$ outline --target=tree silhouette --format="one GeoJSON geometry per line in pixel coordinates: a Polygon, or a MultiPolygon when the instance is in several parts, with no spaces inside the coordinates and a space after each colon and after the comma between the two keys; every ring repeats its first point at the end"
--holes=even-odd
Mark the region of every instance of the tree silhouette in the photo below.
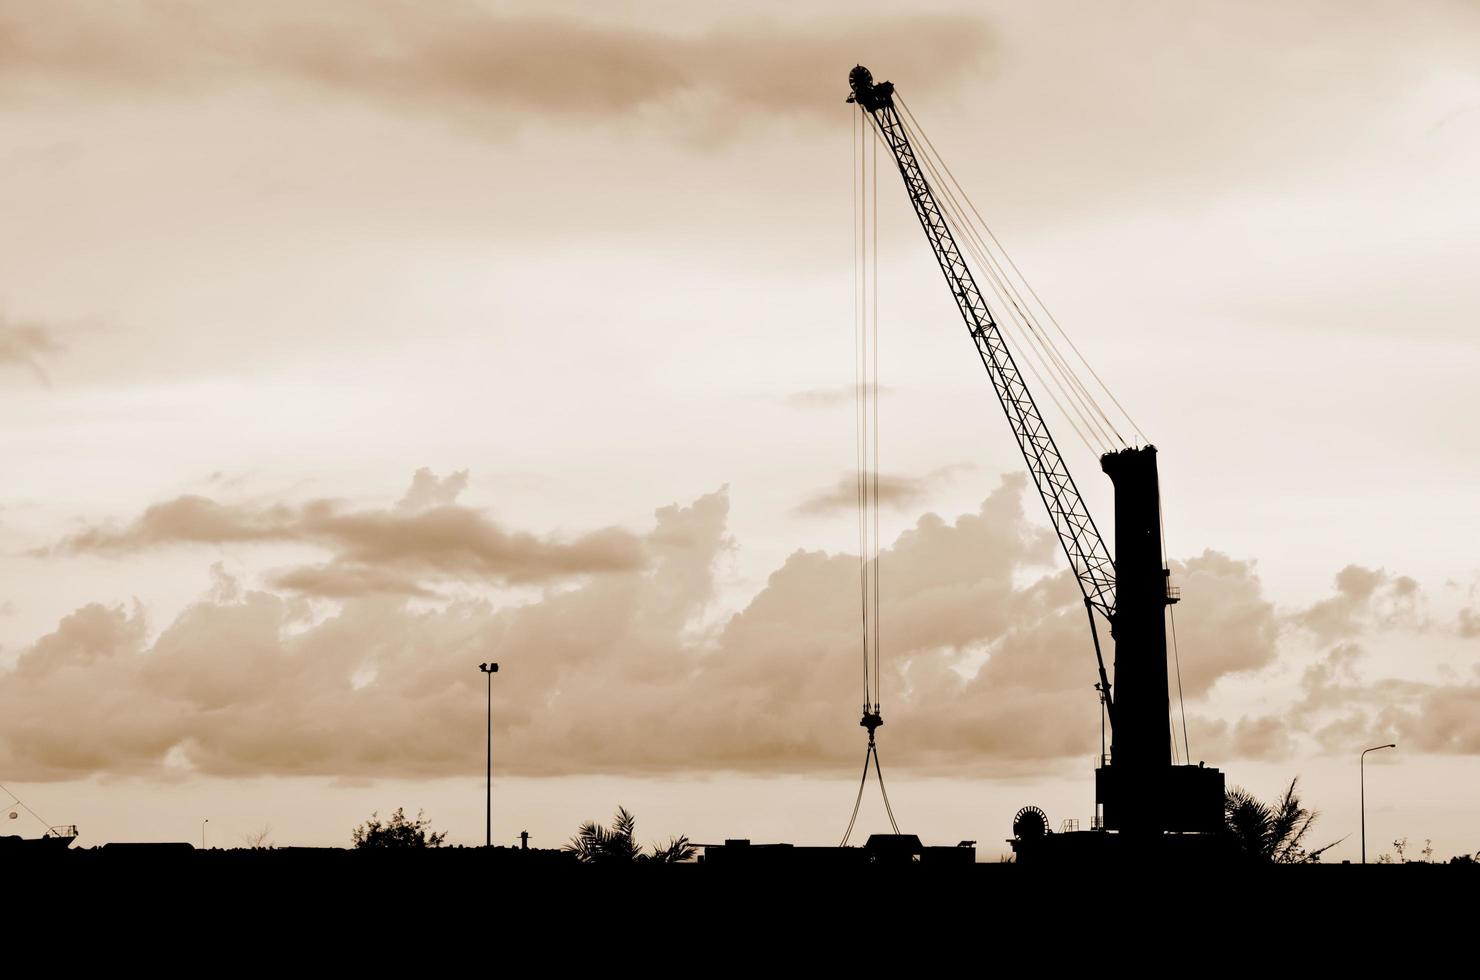
{"type": "Polygon", "coordinates": [[[672,837],[666,845],[653,844],[651,854],[644,854],[640,845],[635,841],[635,816],[619,805],[610,829],[592,821],[584,822],[564,850],[575,855],[581,862],[594,864],[679,863],[693,858],[695,849],[686,836],[672,837]]]}
{"type": "Polygon", "coordinates": [[[1244,855],[1257,862],[1281,864],[1316,863],[1324,852],[1337,844],[1340,840],[1311,851],[1303,846],[1307,834],[1319,813],[1304,807],[1296,791],[1298,780],[1296,776],[1282,796],[1272,803],[1263,803],[1242,787],[1233,787],[1225,794],[1225,829],[1244,855]]]}
{"type": "Polygon", "coordinates": [[[270,849],[274,846],[271,839],[272,827],[266,824],[259,830],[242,835],[242,840],[246,847],[253,849],[270,849]]]}
{"type": "Polygon", "coordinates": [[[407,819],[402,808],[398,808],[387,821],[380,820],[376,811],[364,824],[352,830],[353,847],[357,849],[412,849],[441,847],[446,837],[446,832],[428,833],[431,821],[420,810],[415,820],[407,819]]]}

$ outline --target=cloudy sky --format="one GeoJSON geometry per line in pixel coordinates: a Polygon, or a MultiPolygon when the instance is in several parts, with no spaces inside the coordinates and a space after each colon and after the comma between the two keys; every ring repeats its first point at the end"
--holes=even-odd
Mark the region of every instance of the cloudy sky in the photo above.
{"type": "MultiPolygon", "coordinates": [[[[484,692],[477,662],[495,658],[496,833],[552,845],[624,802],[645,834],[830,841],[842,834],[864,746],[857,720],[857,552],[853,506],[851,130],[845,75],[859,61],[893,81],[1037,290],[1159,450],[1191,755],[1262,795],[1300,775],[1323,842],[1357,832],[1356,752],[1391,739],[1401,749],[1370,758],[1369,849],[1430,837],[1441,856],[1479,849],[1472,820],[1480,801],[1480,453],[1480,279],[1480,9],[1472,3],[988,3],[727,5],[443,2],[45,3],[0,1],[0,526],[0,779],[52,822],[81,824],[84,839],[194,839],[206,817],[219,844],[270,824],[279,843],[336,844],[373,809],[423,808],[460,843],[481,840],[484,692]]],[[[881,466],[883,471],[884,766],[901,823],[938,843],[976,837],[991,857],[1021,804],[1089,822],[1099,721],[1084,613],[993,394],[896,180],[880,183],[881,466]]],[[[1111,500],[1092,454],[1063,443],[1102,526],[1111,500]]]]}

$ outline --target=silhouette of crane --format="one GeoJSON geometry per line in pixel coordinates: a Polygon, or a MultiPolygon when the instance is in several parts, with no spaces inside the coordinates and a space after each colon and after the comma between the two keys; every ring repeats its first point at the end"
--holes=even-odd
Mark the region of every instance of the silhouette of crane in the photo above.
{"type": "MultiPolygon", "coordinates": [[[[1051,834],[1041,811],[1028,807],[1035,819],[1015,821],[1034,830],[1013,839],[1020,859],[1098,853],[1109,847],[1118,853],[1153,842],[1164,850],[1166,834],[1196,838],[1222,827],[1224,785],[1222,772],[1199,765],[1174,765],[1168,684],[1166,608],[1179,600],[1163,560],[1159,487],[1155,446],[1126,442],[1115,419],[1050,335],[1007,270],[1017,267],[994,258],[981,231],[995,243],[973,206],[957,185],[889,81],[877,82],[861,64],[849,74],[850,97],[893,157],[914,210],[983,363],[1081,591],[1089,620],[1099,673],[1098,689],[1110,721],[1111,748],[1096,770],[1096,795],[1103,822],[1093,831],[1051,834]],[[1049,393],[1081,438],[1101,444],[1100,465],[1114,485],[1115,559],[1111,556],[1020,369],[957,241],[958,231],[1023,339],[1021,349],[1039,359],[1029,367],[1038,379],[1054,383],[1049,393]],[[1113,644],[1114,695],[1096,625],[1097,614],[1108,623],[1113,644]]],[[[1135,433],[1139,433],[1102,381],[1099,386],[1135,433]]],[[[1181,845],[1185,849],[1209,846],[1207,838],[1181,845]]]]}

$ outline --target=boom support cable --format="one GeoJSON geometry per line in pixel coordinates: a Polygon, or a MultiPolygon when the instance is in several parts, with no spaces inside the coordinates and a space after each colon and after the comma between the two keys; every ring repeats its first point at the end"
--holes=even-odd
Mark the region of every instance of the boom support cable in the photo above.
{"type": "Polygon", "coordinates": [[[1183,739],[1183,757],[1190,765],[1190,748],[1188,744],[1187,725],[1185,706],[1180,668],[1180,657],[1177,642],[1174,607],[1168,605],[1168,613],[1170,618],[1179,704],[1180,708],[1183,739]]]}
{"type": "MultiPolygon", "coordinates": [[[[1000,325],[1013,328],[1007,331],[1017,336],[1019,349],[1028,355],[1024,362],[1038,384],[1036,389],[1047,391],[1050,399],[1079,438],[1091,452],[1103,452],[1107,448],[1103,434],[1096,434],[1092,425],[1072,398],[1068,409],[1058,395],[1065,390],[1065,386],[1055,375],[1051,357],[1034,338],[1024,325],[1009,317],[1000,325]]],[[[976,260],[978,267],[999,294],[1005,292],[992,262],[975,236],[958,205],[950,195],[944,193],[940,199],[950,224],[965,230],[963,239],[968,253],[976,260]]],[[[922,157],[921,162],[936,183],[940,183],[937,173],[928,157],[922,157]]]]}
{"type": "Polygon", "coordinates": [[[1055,404],[1076,429],[1091,433],[1097,444],[1088,448],[1103,453],[1123,442],[1113,428],[1102,423],[1104,413],[1084,389],[1061,354],[1036,324],[1001,265],[992,255],[965,215],[962,204],[949,192],[949,185],[940,179],[937,166],[928,155],[920,157],[926,170],[938,184],[948,190],[939,198],[945,207],[949,221],[960,231],[967,250],[1002,303],[1001,310],[1006,314],[999,325],[1014,327],[1021,350],[1036,358],[1043,369],[1041,376],[1030,360],[1029,367],[1046,388],[1055,404]],[[1068,403],[1070,410],[1065,411],[1064,402],[1068,403]]]}
{"type": "Polygon", "coordinates": [[[875,130],[888,144],[914,209],[1003,408],[1028,469],[1084,595],[1105,617],[1113,619],[1115,608],[1114,563],[996,321],[981,292],[926,177],[926,169],[915,152],[892,100],[893,86],[886,82],[875,86],[865,69],[857,68],[853,77],[854,99],[869,115],[875,130]]]}
{"type": "MultiPolygon", "coordinates": [[[[1021,274],[950,171],[904,105],[902,99],[898,101],[905,114],[899,119],[902,126],[920,147],[919,160],[931,178],[938,200],[943,204],[951,226],[962,236],[962,241],[1002,303],[1000,309],[1006,316],[1005,323],[1016,322],[1023,336],[1022,347],[1030,351],[1036,348],[1047,366],[1047,372],[1051,380],[1050,395],[1063,412],[1063,406],[1054,395],[1055,388],[1065,396],[1083,426],[1097,435],[1099,446],[1090,448],[1101,453],[1127,444],[1097,400],[1044,329],[1038,324],[1031,307],[1006,271],[1009,267],[1021,274]],[[991,240],[1003,258],[997,260],[983,235],[991,240]],[[968,209],[979,219],[974,223],[968,218],[968,209]]],[[[1024,279],[1024,287],[1031,289],[1024,279]]]]}
{"type": "MultiPolygon", "coordinates": [[[[1023,274],[1012,257],[1001,244],[979,211],[936,150],[904,100],[896,92],[895,99],[909,122],[913,132],[918,133],[929,153],[935,157],[949,179],[949,184],[954,186],[977,219],[980,228],[990,240],[1049,321],[1123,418],[1144,444],[1149,442],[1114,393],[1099,375],[1038,294],[1036,290],[1023,274]]],[[[1108,416],[1104,420],[1114,428],[1108,416]]]]}
{"type": "MultiPolygon", "coordinates": [[[[1166,608],[1171,628],[1172,646],[1183,735],[1183,750],[1184,760],[1190,765],[1190,750],[1188,743],[1185,705],[1180,668],[1180,659],[1175,622],[1175,603],[1169,602],[1166,608]]],[[[1158,499],[1158,528],[1164,560],[1168,555],[1163,514],[1158,499]]],[[[1173,731],[1172,740],[1175,746],[1175,731],[1173,731]]]]}
{"type": "MultiPolygon", "coordinates": [[[[1098,455],[1112,448],[1113,442],[1094,418],[1094,411],[1070,383],[1063,380],[1064,371],[1056,355],[1029,326],[1020,306],[1012,301],[1004,301],[1003,309],[1007,314],[999,323],[1006,333],[1016,338],[1018,349],[1027,355],[1024,362],[1037,382],[1037,390],[1047,391],[1050,399],[1086,447],[1098,455]]],[[[939,198],[950,224],[962,230],[966,250],[976,261],[987,281],[1000,298],[1010,292],[998,266],[985,250],[964,217],[959,204],[947,193],[939,198]]],[[[922,157],[921,162],[936,181],[936,172],[928,157],[922,157]]]]}

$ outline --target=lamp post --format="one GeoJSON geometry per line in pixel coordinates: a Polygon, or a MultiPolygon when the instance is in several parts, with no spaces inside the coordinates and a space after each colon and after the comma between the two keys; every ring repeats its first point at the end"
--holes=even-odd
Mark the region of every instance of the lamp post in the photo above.
{"type": "Polygon", "coordinates": [[[201,829],[201,838],[202,842],[201,849],[204,850],[206,846],[206,825],[209,821],[209,818],[205,818],[202,822],[201,829]]]}
{"type": "Polygon", "coordinates": [[[498,663],[479,663],[479,670],[487,675],[488,685],[487,734],[486,816],[486,830],[485,847],[491,847],[491,735],[492,731],[491,722],[491,687],[492,675],[498,671],[499,667],[498,663]]]}
{"type": "Polygon", "coordinates": [[[1365,786],[1364,769],[1365,755],[1369,752],[1392,748],[1396,748],[1395,742],[1370,748],[1364,750],[1359,757],[1359,775],[1361,799],[1361,825],[1362,847],[1362,864],[1366,865],[1365,810],[1365,786]]]}

